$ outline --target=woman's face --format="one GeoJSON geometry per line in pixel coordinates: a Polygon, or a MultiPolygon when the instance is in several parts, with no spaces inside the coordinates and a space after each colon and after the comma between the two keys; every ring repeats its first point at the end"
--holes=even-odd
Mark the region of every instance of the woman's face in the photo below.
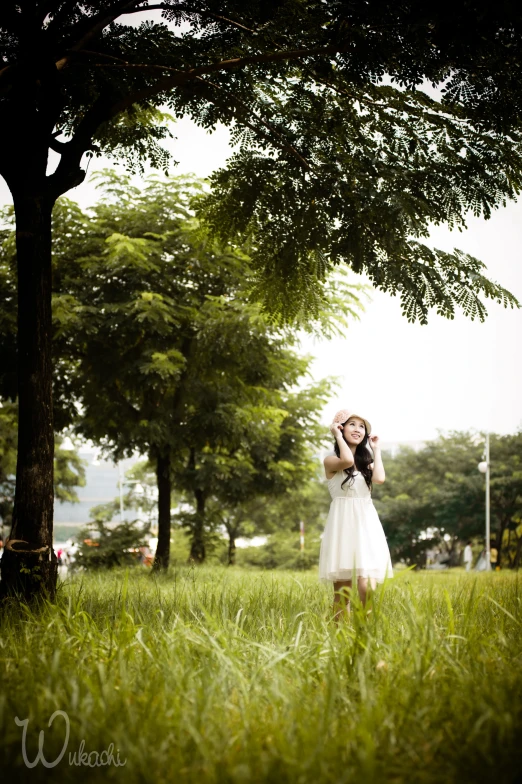
{"type": "Polygon", "coordinates": [[[346,421],[343,426],[343,435],[348,444],[351,445],[361,443],[366,434],[365,426],[363,420],[356,417],[352,417],[346,421]]]}

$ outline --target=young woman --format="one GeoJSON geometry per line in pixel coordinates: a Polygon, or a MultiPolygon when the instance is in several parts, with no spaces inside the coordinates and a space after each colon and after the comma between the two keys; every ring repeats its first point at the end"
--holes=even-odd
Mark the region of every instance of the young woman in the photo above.
{"type": "Polygon", "coordinates": [[[324,458],[325,472],[332,501],[321,545],[319,568],[319,578],[323,581],[332,581],[334,586],[334,617],[337,621],[347,607],[346,588],[351,588],[353,576],[357,579],[357,587],[362,603],[366,603],[368,583],[374,591],[376,583],[393,576],[390,554],[382,526],[371,498],[372,483],[381,484],[385,481],[385,473],[382,461],[378,435],[371,436],[371,426],[367,420],[346,410],[337,411],[330,429],[335,438],[334,452],[324,458]],[[373,456],[367,446],[370,442],[373,456]]]}

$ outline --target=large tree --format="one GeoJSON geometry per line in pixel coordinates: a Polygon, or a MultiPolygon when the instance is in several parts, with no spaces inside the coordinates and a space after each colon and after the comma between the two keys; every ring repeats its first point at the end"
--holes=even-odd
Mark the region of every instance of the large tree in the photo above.
{"type": "Polygon", "coordinates": [[[458,304],[471,316],[485,316],[480,293],[508,304],[513,298],[484,277],[481,263],[457,251],[451,254],[433,250],[423,243],[430,221],[462,225],[467,209],[485,215],[520,190],[520,150],[522,14],[517,4],[482,1],[427,7],[424,0],[405,2],[255,0],[247,5],[241,0],[86,0],[34,0],[22,3],[5,0],[0,11],[2,41],[0,79],[0,172],[10,188],[16,213],[19,278],[18,346],[19,444],[12,538],[24,541],[22,561],[10,550],[9,579],[2,582],[4,590],[12,590],[24,560],[25,592],[54,591],[57,564],[52,549],[53,422],[51,338],[51,214],[56,198],[85,179],[84,155],[102,153],[126,159],[134,168],[146,161],[162,167],[169,163],[158,142],[168,134],[162,109],[165,105],[175,117],[187,115],[209,129],[222,122],[230,126],[240,148],[227,170],[215,176],[215,193],[205,212],[218,232],[250,237],[253,258],[263,278],[262,288],[274,308],[291,315],[304,304],[314,309],[328,268],[343,261],[368,274],[382,289],[401,293],[407,318],[424,318],[430,305],[451,318],[458,304]],[[442,104],[415,90],[425,80],[445,86],[442,104]],[[55,171],[48,172],[50,150],[59,156],[55,171]],[[31,561],[40,571],[41,580],[31,581],[31,561]],[[134,14],[141,14],[141,25],[128,24],[134,14]],[[381,82],[386,73],[393,84],[381,82]]]}

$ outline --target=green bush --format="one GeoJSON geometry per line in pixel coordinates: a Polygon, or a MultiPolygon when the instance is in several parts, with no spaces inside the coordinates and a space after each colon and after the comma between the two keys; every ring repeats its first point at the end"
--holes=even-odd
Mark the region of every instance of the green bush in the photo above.
{"type": "Polygon", "coordinates": [[[75,566],[82,567],[88,569],[113,568],[119,566],[128,566],[139,564],[139,555],[137,549],[148,544],[148,532],[140,521],[123,522],[115,526],[110,526],[104,521],[99,519],[84,528],[78,536],[79,551],[75,554],[75,566]]]}

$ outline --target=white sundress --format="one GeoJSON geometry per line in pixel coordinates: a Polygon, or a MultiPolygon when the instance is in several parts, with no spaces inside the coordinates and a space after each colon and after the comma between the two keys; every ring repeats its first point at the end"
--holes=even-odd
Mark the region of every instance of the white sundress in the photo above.
{"type": "Polygon", "coordinates": [[[342,489],[341,485],[347,475],[341,470],[327,482],[332,501],[321,544],[319,564],[319,578],[322,582],[346,580],[352,580],[354,575],[364,577],[373,578],[380,583],[393,576],[390,554],[383,528],[372,500],[370,491],[363,476],[360,472],[355,473],[353,484],[348,480],[342,489]]]}

